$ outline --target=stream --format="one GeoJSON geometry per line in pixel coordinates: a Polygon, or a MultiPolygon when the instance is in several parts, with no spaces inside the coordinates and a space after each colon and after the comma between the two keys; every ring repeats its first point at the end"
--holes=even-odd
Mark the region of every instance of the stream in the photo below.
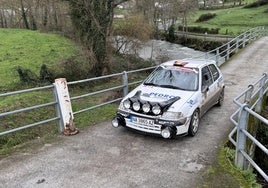
{"type": "Polygon", "coordinates": [[[147,60],[151,59],[156,61],[157,63],[161,63],[168,60],[178,59],[191,58],[202,57],[204,58],[206,53],[196,50],[177,44],[176,44],[161,40],[151,40],[147,42],[146,42],[138,52],[139,56],[144,59],[147,60]]]}

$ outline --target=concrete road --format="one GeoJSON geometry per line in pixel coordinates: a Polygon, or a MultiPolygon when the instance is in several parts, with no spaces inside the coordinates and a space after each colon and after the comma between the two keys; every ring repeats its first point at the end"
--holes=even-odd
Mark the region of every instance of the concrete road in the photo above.
{"type": "Polygon", "coordinates": [[[250,84],[256,81],[264,72],[268,72],[268,37],[264,37],[249,45],[241,52],[221,68],[225,77],[226,89],[225,104],[221,107],[213,107],[201,120],[201,125],[198,134],[194,137],[183,137],[169,140],[138,134],[127,130],[123,128],[115,129],[107,122],[84,129],[77,135],[70,137],[60,137],[57,142],[50,144],[45,144],[41,147],[37,149],[25,150],[25,152],[17,153],[5,158],[0,161],[0,188],[17,188],[21,187],[26,188],[56,188],[60,187],[69,188],[79,187],[80,188],[86,188],[90,187],[95,188],[113,188],[150,187],[154,188],[163,187],[190,188],[197,187],[201,180],[201,176],[209,167],[215,159],[220,145],[226,138],[233,126],[229,120],[230,115],[234,112],[236,108],[232,101],[236,96],[250,84]]]}

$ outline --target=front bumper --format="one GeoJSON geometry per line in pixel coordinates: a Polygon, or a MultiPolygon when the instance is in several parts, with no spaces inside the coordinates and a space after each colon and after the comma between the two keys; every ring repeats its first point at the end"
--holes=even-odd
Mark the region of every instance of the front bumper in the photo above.
{"type": "Polygon", "coordinates": [[[177,121],[165,120],[158,118],[140,115],[138,114],[121,114],[119,111],[112,121],[112,125],[115,127],[121,126],[136,130],[141,132],[160,135],[165,138],[170,138],[175,136],[176,135],[183,135],[187,133],[188,131],[189,124],[189,120],[187,120],[183,125],[181,122],[177,121]]]}

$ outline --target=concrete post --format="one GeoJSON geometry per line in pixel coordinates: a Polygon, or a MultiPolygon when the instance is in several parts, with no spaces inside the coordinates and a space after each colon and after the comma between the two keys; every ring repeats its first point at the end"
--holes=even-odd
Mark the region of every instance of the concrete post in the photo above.
{"type": "Polygon", "coordinates": [[[73,135],[77,133],[78,133],[78,131],[75,127],[74,122],[74,118],[71,103],[69,94],[68,89],[67,82],[65,78],[58,78],[60,79],[55,79],[55,83],[56,93],[60,110],[61,118],[63,122],[64,128],[64,135],[73,135]]]}

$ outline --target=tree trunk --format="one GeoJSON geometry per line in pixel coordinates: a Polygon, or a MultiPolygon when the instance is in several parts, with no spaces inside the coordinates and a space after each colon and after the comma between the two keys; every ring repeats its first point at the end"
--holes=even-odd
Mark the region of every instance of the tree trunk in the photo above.
{"type": "Polygon", "coordinates": [[[22,16],[24,25],[26,29],[29,29],[29,26],[26,14],[23,3],[23,0],[20,0],[21,6],[22,16]]]}
{"type": "Polygon", "coordinates": [[[4,15],[2,10],[0,10],[0,27],[3,28],[4,28],[4,15]]]}
{"type": "Polygon", "coordinates": [[[93,64],[93,69],[95,76],[99,76],[103,74],[104,70],[109,70],[109,51],[107,50],[108,42],[108,38],[111,32],[111,25],[113,20],[114,8],[117,5],[128,0],[86,0],[88,1],[82,0],[69,0],[70,7],[71,11],[71,15],[73,24],[79,34],[81,42],[86,48],[91,55],[90,59],[93,64]]]}

